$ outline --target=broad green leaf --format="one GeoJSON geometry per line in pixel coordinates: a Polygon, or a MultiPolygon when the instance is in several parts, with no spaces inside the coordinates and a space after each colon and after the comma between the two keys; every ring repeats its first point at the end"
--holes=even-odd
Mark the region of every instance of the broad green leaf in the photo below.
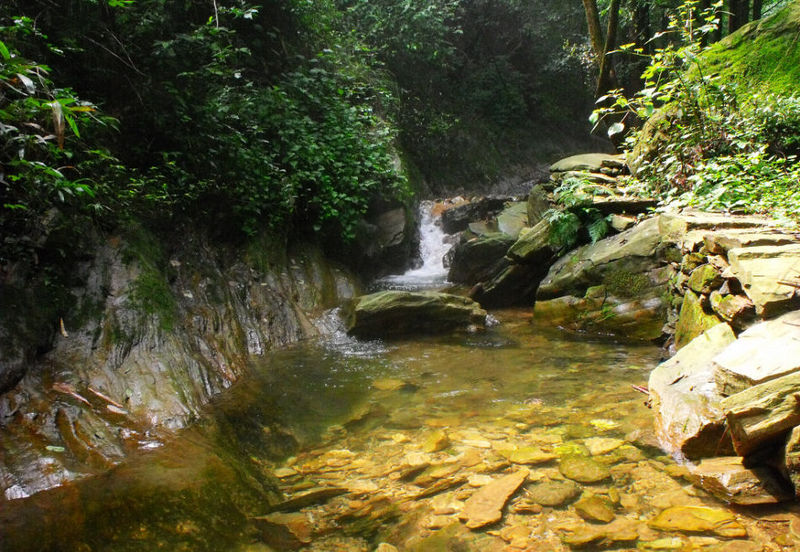
{"type": "Polygon", "coordinates": [[[10,52],[7,47],[3,41],[0,41],[0,56],[1,56],[7,61],[11,60],[11,56],[10,52]]]}
{"type": "Polygon", "coordinates": [[[611,125],[608,130],[608,136],[611,137],[624,131],[625,127],[623,123],[618,122],[611,125]]]}

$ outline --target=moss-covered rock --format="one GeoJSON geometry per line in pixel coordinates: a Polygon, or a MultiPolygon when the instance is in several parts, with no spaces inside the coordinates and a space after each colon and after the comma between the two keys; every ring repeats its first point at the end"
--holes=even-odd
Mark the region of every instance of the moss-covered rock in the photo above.
{"type": "Polygon", "coordinates": [[[705,331],[721,323],[723,321],[714,314],[709,314],[704,309],[700,297],[690,290],[687,290],[684,296],[678,320],[676,325],[675,338],[675,344],[678,349],[686,345],[705,331]]]}
{"type": "Polygon", "coordinates": [[[800,26],[800,3],[793,2],[773,16],[748,24],[715,45],[705,55],[705,73],[718,75],[722,81],[739,83],[742,94],[750,95],[757,91],[787,95],[800,93],[800,43],[797,39],[797,30],[800,26]]]}
{"type": "Polygon", "coordinates": [[[447,331],[459,327],[484,324],[487,313],[474,301],[466,297],[436,292],[410,292],[389,290],[359,297],[354,304],[348,320],[348,332],[359,337],[378,337],[447,331]]]}

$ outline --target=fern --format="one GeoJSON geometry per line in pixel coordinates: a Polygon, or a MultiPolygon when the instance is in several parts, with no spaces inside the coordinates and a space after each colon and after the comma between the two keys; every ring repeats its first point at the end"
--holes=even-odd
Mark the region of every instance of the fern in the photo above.
{"type": "Polygon", "coordinates": [[[549,241],[551,246],[560,251],[564,251],[569,249],[577,243],[579,239],[579,234],[582,227],[582,223],[579,217],[574,212],[567,210],[550,209],[543,215],[545,219],[550,225],[549,241]]]}
{"type": "Polygon", "coordinates": [[[595,243],[606,236],[608,234],[610,227],[608,217],[603,217],[597,209],[590,209],[595,212],[594,216],[594,220],[587,225],[587,229],[592,243],[595,243]]]}

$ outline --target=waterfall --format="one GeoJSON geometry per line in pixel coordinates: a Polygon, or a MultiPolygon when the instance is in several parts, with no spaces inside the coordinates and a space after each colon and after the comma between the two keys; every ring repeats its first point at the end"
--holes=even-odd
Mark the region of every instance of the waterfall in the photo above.
{"type": "Polygon", "coordinates": [[[441,225],[440,216],[434,213],[435,202],[430,201],[420,203],[420,254],[422,265],[417,268],[411,269],[403,274],[386,276],[376,282],[376,286],[382,289],[415,290],[440,288],[447,285],[447,270],[444,265],[443,259],[451,246],[447,241],[447,236],[442,229],[441,225]]]}

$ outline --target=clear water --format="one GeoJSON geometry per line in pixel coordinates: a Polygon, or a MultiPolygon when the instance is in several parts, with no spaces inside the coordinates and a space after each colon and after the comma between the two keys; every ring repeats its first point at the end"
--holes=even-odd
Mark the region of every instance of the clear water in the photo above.
{"type": "MultiPolygon", "coordinates": [[[[709,535],[663,534],[649,528],[645,522],[668,505],[701,504],[725,507],[681,480],[681,469],[635,436],[648,434],[652,416],[631,384],[643,384],[661,354],[656,347],[588,339],[535,326],[526,311],[497,311],[498,325],[480,334],[461,333],[396,342],[359,342],[339,333],[254,359],[252,374],[218,399],[201,422],[163,447],[140,456],[101,476],[4,504],[0,510],[0,550],[210,550],[259,551],[299,549],[259,523],[258,516],[269,513],[269,504],[312,487],[345,487],[351,492],[292,512],[305,520],[306,542],[300,550],[371,551],[383,540],[406,550],[516,550],[504,531],[527,531],[530,550],[568,550],[560,539],[584,523],[570,503],[533,513],[507,510],[502,524],[491,533],[467,531],[456,513],[437,514],[444,502],[461,503],[474,489],[468,482],[424,498],[414,498],[427,488],[417,479],[399,478],[411,463],[423,461],[444,470],[444,479],[492,477],[520,467],[509,466],[500,449],[533,444],[545,451],[583,446],[595,437],[625,440],[625,444],[596,458],[612,469],[610,480],[581,487],[584,493],[620,497],[615,516],[639,524],[642,543],[668,538],[682,550],[777,550],[795,514],[785,510],[738,514],[748,531],[748,538],[731,541],[709,535]],[[442,451],[425,452],[424,444],[435,430],[445,432],[449,441],[442,451]],[[431,542],[445,533],[453,548],[435,548],[431,542]],[[758,516],[773,516],[764,523],[758,516]]],[[[561,480],[557,461],[531,466],[530,481],[561,480]]],[[[636,549],[637,542],[616,549],[636,549]]]]}

